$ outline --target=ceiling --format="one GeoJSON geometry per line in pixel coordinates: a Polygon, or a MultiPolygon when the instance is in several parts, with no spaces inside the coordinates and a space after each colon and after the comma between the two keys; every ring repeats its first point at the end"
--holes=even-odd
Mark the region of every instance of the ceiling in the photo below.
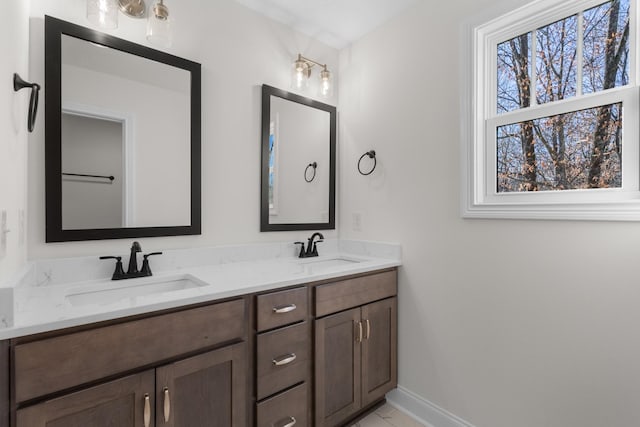
{"type": "Polygon", "coordinates": [[[238,2],[264,15],[294,28],[299,31],[338,49],[345,47],[398,14],[412,4],[420,0],[235,0],[238,2]]]}

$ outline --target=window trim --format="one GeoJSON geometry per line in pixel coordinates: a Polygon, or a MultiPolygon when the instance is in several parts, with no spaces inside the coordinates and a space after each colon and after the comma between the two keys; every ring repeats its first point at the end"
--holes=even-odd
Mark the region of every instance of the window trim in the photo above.
{"type": "MultiPolygon", "coordinates": [[[[629,67],[629,85],[587,95],[500,114],[495,111],[495,98],[497,83],[493,77],[497,69],[496,56],[497,44],[518,35],[534,30],[557,20],[602,4],[606,0],[581,0],[573,2],[558,0],[538,0],[506,13],[498,14],[481,22],[467,22],[462,27],[460,57],[462,83],[461,102],[461,160],[462,170],[461,215],[465,218],[592,220],[640,221],[640,94],[638,75],[640,54],[636,53],[629,67]],[[493,194],[489,194],[488,166],[495,163],[489,144],[491,130],[496,130],[487,123],[513,123],[525,117],[554,115],[549,111],[566,112],[619,101],[623,102],[624,134],[625,142],[623,150],[623,189],[567,190],[559,192],[514,193],[497,193],[494,185],[493,194]]],[[[637,49],[638,4],[640,0],[630,0],[630,49],[637,49]]],[[[492,143],[495,149],[495,134],[492,143]]]]}

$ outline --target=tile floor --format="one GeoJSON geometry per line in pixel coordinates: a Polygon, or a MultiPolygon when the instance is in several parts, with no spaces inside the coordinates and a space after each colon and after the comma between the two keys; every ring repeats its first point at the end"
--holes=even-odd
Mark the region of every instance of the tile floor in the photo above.
{"type": "Polygon", "coordinates": [[[424,425],[418,422],[393,406],[388,403],[386,403],[375,411],[375,412],[360,420],[358,423],[354,424],[355,427],[425,427],[424,425]]]}

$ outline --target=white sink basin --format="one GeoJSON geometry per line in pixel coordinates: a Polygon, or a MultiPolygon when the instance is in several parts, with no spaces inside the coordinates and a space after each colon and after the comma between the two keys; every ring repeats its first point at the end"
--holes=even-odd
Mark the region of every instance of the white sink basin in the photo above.
{"type": "Polygon", "coordinates": [[[301,261],[300,264],[306,272],[311,274],[333,269],[352,265],[357,263],[362,262],[362,260],[350,258],[339,256],[331,258],[321,258],[301,261]]]}
{"type": "Polygon", "coordinates": [[[90,305],[104,305],[131,298],[143,296],[162,294],[181,290],[206,286],[207,284],[190,275],[181,275],[183,276],[161,278],[129,279],[118,282],[112,281],[98,289],[86,290],[69,294],[65,297],[73,306],[90,305]],[[105,289],[104,286],[110,286],[105,289]]]}

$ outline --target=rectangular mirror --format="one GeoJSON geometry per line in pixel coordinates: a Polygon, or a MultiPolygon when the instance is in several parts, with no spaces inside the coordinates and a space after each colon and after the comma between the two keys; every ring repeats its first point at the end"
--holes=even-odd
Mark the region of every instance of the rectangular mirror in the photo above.
{"type": "Polygon", "coordinates": [[[47,242],[199,234],[201,229],[200,194],[200,65],[196,63],[46,16],[45,22],[46,144],[46,190],[47,242]]]}
{"type": "Polygon", "coordinates": [[[336,152],[336,108],[328,105],[263,84],[262,99],[262,152],[261,231],[312,230],[335,228],[335,174],[336,152]]]}

